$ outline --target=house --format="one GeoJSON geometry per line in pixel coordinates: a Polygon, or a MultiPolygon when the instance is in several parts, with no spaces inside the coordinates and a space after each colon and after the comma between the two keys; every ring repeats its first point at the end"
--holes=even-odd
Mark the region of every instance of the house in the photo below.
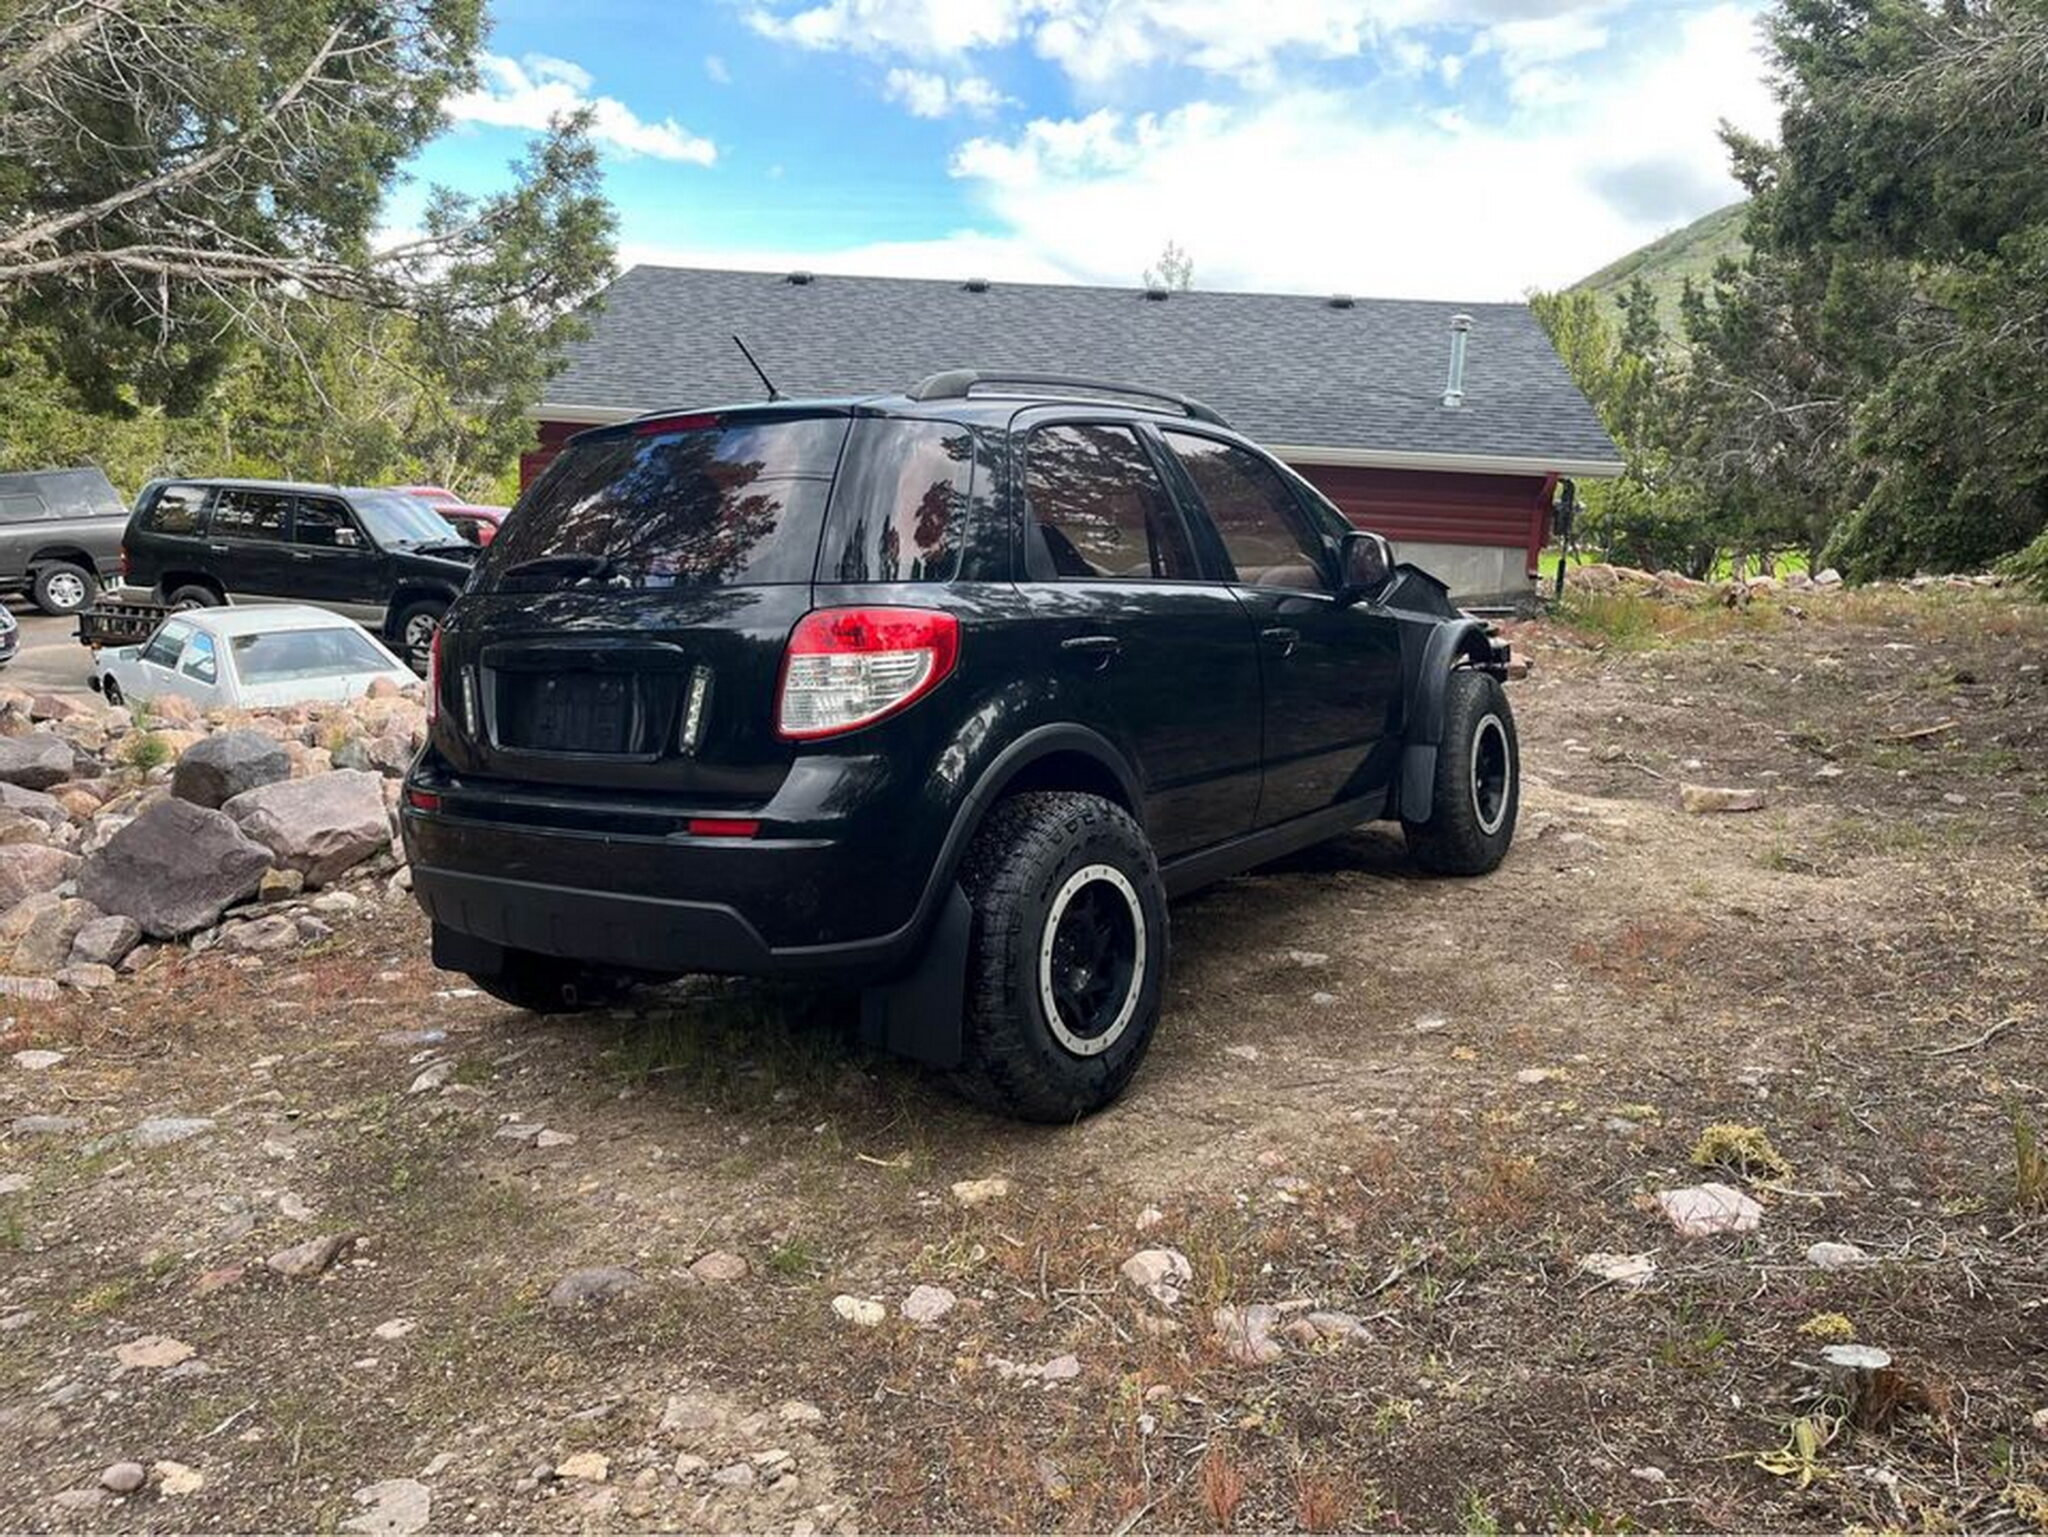
{"type": "Polygon", "coordinates": [[[573,346],[535,409],[540,442],[522,461],[522,479],[531,478],[576,430],[652,410],[760,399],[763,387],[733,338],[740,337],[785,397],[832,397],[899,392],[928,374],[955,367],[998,368],[1147,383],[1200,398],[1313,482],[1359,526],[1383,534],[1471,605],[1527,601],[1561,483],[1621,474],[1620,455],[1526,306],[1285,295],[768,273],[645,266],[632,267],[609,285],[587,337],[573,346]]]}

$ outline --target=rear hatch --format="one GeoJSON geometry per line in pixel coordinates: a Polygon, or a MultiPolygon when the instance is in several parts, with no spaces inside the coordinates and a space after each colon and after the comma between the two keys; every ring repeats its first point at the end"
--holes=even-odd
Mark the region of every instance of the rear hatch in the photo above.
{"type": "Polygon", "coordinates": [[[612,803],[621,794],[661,802],[684,797],[692,806],[757,805],[774,794],[794,754],[775,732],[775,695],[783,650],[793,624],[811,607],[811,583],[831,488],[850,420],[844,409],[808,407],[801,410],[751,409],[628,424],[578,436],[509,514],[442,631],[440,749],[459,773],[545,792],[565,813],[583,796],[612,803]]]}

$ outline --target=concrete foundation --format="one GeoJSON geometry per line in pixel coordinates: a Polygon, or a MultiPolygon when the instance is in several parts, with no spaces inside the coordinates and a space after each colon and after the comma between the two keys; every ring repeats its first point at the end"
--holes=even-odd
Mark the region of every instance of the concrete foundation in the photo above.
{"type": "Polygon", "coordinates": [[[1394,540],[1396,558],[1416,565],[1448,584],[1454,601],[1469,606],[1525,606],[1534,601],[1535,586],[1527,574],[1527,551],[1523,548],[1394,540]]]}

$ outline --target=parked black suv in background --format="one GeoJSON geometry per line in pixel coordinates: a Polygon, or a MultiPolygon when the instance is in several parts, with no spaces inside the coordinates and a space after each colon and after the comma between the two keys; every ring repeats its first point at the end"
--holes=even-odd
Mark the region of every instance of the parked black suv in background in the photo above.
{"type": "Polygon", "coordinates": [[[313,603],[380,627],[386,643],[423,673],[433,632],[465,580],[476,551],[424,502],[396,491],[258,481],[180,479],[153,482],[142,490],[122,543],[125,580],[154,588],[159,599],[176,607],[208,606],[243,598],[313,603]]]}
{"type": "Polygon", "coordinates": [[[1157,1023],[1168,957],[1168,897],[1380,817],[1399,817],[1422,865],[1460,875],[1492,870],[1512,840],[1519,790],[1516,732],[1502,685],[1508,648],[1448,603],[1445,591],[1198,403],[1130,387],[962,372],[931,378],[905,396],[855,402],[782,403],[658,416],[580,434],[513,510],[436,639],[429,742],[407,779],[401,815],[417,896],[433,921],[435,959],[501,998],[542,1010],[598,1001],[622,980],[697,972],[813,976],[865,984],[865,1027],[879,1044],[940,1066],[979,1101],[1033,1120],[1069,1120],[1110,1102],[1133,1074],[1157,1023]]]}

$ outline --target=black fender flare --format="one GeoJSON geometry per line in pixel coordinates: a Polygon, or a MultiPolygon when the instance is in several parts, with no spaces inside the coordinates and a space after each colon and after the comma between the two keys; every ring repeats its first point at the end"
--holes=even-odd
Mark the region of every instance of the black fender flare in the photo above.
{"type": "Polygon", "coordinates": [[[1406,822],[1426,822],[1431,815],[1438,750],[1442,740],[1449,678],[1462,659],[1483,666],[1493,661],[1492,639],[1483,620],[1464,618],[1432,626],[1412,680],[1396,802],[1399,817],[1406,822]]]}
{"type": "Polygon", "coordinates": [[[1094,761],[1117,781],[1133,814],[1142,822],[1142,799],[1137,778],[1116,748],[1098,732],[1075,724],[1046,724],[1026,731],[983,767],[957,806],[912,924],[921,937],[915,962],[895,980],[866,988],[862,996],[862,1035],[867,1044],[943,1070],[958,1067],[962,1056],[962,1009],[973,915],[956,873],[985,814],[1029,767],[1057,753],[1078,753],[1094,761]]]}

